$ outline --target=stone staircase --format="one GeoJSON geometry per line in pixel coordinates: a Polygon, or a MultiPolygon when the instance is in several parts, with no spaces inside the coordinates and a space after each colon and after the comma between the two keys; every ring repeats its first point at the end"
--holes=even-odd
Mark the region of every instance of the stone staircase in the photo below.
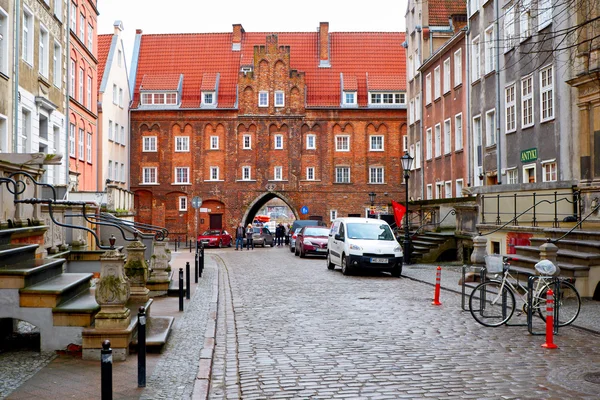
{"type": "Polygon", "coordinates": [[[425,232],[415,235],[412,240],[413,250],[411,260],[414,263],[432,263],[438,261],[454,261],[456,258],[456,241],[454,231],[440,232],[425,231],[425,232]]]}

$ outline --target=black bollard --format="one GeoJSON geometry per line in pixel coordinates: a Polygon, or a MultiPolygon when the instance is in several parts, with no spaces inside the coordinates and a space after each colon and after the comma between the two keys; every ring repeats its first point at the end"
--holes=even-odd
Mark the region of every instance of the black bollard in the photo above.
{"type": "Polygon", "coordinates": [[[105,340],[102,345],[101,356],[101,400],[112,400],[112,362],[113,364],[112,355],[112,350],[110,347],[110,340],[105,340]]]}
{"type": "Polygon", "coordinates": [[[190,263],[188,262],[186,262],[186,299],[190,300],[190,288],[191,284],[190,273],[190,263]]]}
{"type": "Polygon", "coordinates": [[[138,316],[138,387],[146,387],[146,320],[145,307],[140,305],[138,316]]]}
{"type": "Polygon", "coordinates": [[[199,271],[198,253],[196,253],[195,256],[195,283],[198,283],[199,271]]]}
{"type": "Polygon", "coordinates": [[[184,311],[184,285],[183,268],[180,268],[179,271],[179,311],[184,311]]]}
{"type": "Polygon", "coordinates": [[[204,247],[205,246],[201,245],[200,252],[200,276],[201,278],[204,268],[204,247]]]}
{"type": "Polygon", "coordinates": [[[179,251],[177,250],[178,246],[178,241],[176,238],[175,243],[175,252],[179,251]]]}

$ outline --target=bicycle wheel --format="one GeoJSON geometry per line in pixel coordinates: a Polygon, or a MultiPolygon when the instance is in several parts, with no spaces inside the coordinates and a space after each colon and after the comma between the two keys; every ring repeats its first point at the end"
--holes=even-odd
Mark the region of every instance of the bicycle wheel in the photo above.
{"type": "Polygon", "coordinates": [[[481,324],[487,327],[496,327],[506,323],[512,316],[515,310],[515,297],[512,291],[506,285],[503,287],[501,281],[487,281],[476,286],[469,298],[469,309],[474,319],[481,324]]]}
{"type": "MultiPolygon", "coordinates": [[[[580,296],[574,285],[567,281],[561,280],[559,284],[559,294],[554,293],[554,307],[558,307],[558,327],[566,326],[572,323],[577,317],[580,311],[581,305],[581,301],[580,296]]],[[[546,318],[546,299],[548,289],[555,291],[555,283],[549,283],[543,286],[539,294],[539,301],[536,301],[536,307],[539,315],[545,322],[546,318]]]]}

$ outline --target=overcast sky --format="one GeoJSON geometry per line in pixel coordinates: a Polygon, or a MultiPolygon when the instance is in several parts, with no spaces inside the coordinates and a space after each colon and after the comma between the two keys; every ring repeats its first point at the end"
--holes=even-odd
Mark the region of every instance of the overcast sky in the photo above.
{"type": "Polygon", "coordinates": [[[165,33],[195,33],[212,32],[216,33],[231,32],[233,24],[241,24],[247,32],[316,32],[320,22],[329,22],[329,32],[401,32],[405,31],[405,16],[407,0],[378,0],[358,1],[336,0],[304,0],[293,2],[282,0],[260,0],[251,2],[238,0],[99,0],[98,5],[100,14],[98,18],[98,34],[113,33],[113,23],[117,20],[121,20],[124,27],[122,34],[127,58],[131,58],[136,29],[142,29],[144,34],[165,33]]]}

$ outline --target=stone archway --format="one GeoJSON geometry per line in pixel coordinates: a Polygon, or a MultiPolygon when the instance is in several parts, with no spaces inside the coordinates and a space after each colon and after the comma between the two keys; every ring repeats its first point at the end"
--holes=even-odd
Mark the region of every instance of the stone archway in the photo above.
{"type": "Polygon", "coordinates": [[[260,195],[256,197],[254,201],[249,205],[244,214],[242,220],[245,226],[250,223],[252,223],[254,217],[259,211],[263,206],[271,200],[277,198],[283,201],[290,209],[293,213],[295,218],[299,219],[298,213],[294,206],[289,198],[282,194],[278,192],[269,191],[260,195]]]}

